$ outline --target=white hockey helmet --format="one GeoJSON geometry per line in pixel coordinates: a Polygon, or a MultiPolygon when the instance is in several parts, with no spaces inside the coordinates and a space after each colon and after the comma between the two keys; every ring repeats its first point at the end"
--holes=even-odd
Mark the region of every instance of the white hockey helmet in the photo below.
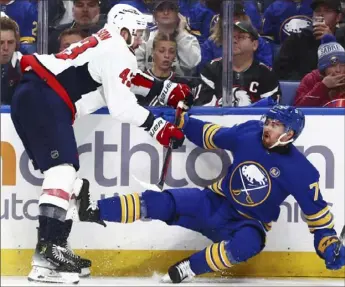
{"type": "Polygon", "coordinates": [[[130,42],[127,46],[132,46],[134,41],[134,37],[136,36],[138,30],[145,30],[148,23],[146,17],[139,10],[132,6],[125,4],[117,4],[112,7],[108,14],[107,19],[107,24],[110,25],[115,26],[119,34],[124,27],[130,32],[131,37],[130,42]]]}

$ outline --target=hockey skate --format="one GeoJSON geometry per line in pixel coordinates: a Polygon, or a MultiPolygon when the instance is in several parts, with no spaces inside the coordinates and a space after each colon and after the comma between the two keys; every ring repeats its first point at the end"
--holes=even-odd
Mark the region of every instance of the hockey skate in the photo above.
{"type": "Polygon", "coordinates": [[[83,187],[80,191],[80,192],[77,198],[79,220],[81,221],[88,222],[92,222],[100,224],[106,227],[106,225],[104,221],[100,219],[100,212],[96,202],[91,200],[89,188],[88,187],[89,185],[87,180],[83,179],[84,182],[83,187]]]}
{"type": "Polygon", "coordinates": [[[65,243],[61,244],[61,246],[65,248],[67,252],[70,257],[77,261],[77,263],[81,270],[79,277],[85,278],[86,277],[90,276],[90,268],[92,264],[91,260],[84,258],[81,257],[75,254],[70,245],[67,240],[65,243]]]}
{"type": "Polygon", "coordinates": [[[49,283],[54,283],[77,284],[79,281],[79,274],[81,271],[77,260],[70,256],[66,248],[50,243],[49,242],[45,243],[39,242],[36,247],[35,253],[32,262],[32,270],[28,276],[28,280],[31,281],[49,283]]]}
{"type": "Polygon", "coordinates": [[[190,281],[196,276],[193,271],[192,271],[190,266],[190,262],[187,258],[183,260],[170,267],[167,274],[166,274],[161,278],[162,283],[180,283],[185,280],[190,281]]]}

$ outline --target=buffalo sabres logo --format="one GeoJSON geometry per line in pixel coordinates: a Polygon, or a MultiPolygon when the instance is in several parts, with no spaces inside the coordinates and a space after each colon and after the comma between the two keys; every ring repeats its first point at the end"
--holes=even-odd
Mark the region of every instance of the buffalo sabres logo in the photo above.
{"type": "Polygon", "coordinates": [[[274,167],[273,166],[270,170],[270,175],[275,178],[279,177],[280,173],[280,170],[278,168],[274,167]]]}
{"type": "Polygon", "coordinates": [[[302,30],[312,25],[312,19],[306,16],[302,15],[296,15],[285,20],[282,24],[280,28],[280,39],[282,42],[286,38],[292,34],[296,34],[301,33],[302,30]]]}
{"type": "Polygon", "coordinates": [[[337,64],[339,60],[338,57],[334,56],[333,55],[330,59],[331,64],[333,65],[337,64]]]}
{"type": "MultiPolygon", "coordinates": [[[[258,163],[250,161],[248,161],[240,164],[235,168],[231,176],[230,180],[230,184],[231,194],[234,200],[241,205],[245,206],[252,207],[259,205],[265,201],[269,195],[271,191],[271,181],[268,173],[263,166],[258,163]]],[[[279,171],[277,168],[276,170],[277,174],[279,171]]]]}

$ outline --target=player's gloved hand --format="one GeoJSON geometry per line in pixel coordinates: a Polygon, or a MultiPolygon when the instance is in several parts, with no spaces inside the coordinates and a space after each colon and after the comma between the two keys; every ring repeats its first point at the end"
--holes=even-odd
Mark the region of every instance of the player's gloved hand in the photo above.
{"type": "Polygon", "coordinates": [[[170,107],[176,108],[179,102],[183,101],[187,109],[193,105],[194,98],[192,92],[188,85],[184,84],[180,84],[174,83],[169,80],[165,80],[163,84],[163,88],[161,93],[158,98],[160,104],[167,106],[172,106],[170,107]]]}
{"type": "Polygon", "coordinates": [[[174,125],[161,117],[154,119],[154,121],[152,126],[148,131],[150,135],[154,138],[162,145],[166,147],[168,147],[170,143],[171,140],[173,140],[173,149],[175,149],[179,147],[183,144],[185,137],[182,131],[179,129],[174,125]]]}
{"type": "Polygon", "coordinates": [[[326,249],[325,246],[322,247],[325,248],[323,255],[324,261],[325,259],[326,268],[332,270],[337,270],[345,266],[345,249],[344,245],[341,245],[340,251],[338,255],[335,254],[335,251],[339,243],[339,239],[338,237],[334,235],[335,236],[329,236],[323,244],[323,245],[326,245],[326,249]]]}

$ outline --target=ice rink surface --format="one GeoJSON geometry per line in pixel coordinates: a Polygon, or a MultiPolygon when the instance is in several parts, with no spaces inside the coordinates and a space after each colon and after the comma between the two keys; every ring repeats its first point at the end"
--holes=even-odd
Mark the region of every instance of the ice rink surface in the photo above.
{"type": "MultiPolygon", "coordinates": [[[[198,278],[191,282],[175,285],[173,286],[345,286],[345,279],[343,278],[335,279],[327,278],[256,278],[198,278]]],[[[171,286],[174,284],[160,283],[160,276],[140,278],[133,278],[123,277],[119,278],[105,277],[96,277],[81,279],[78,285],[42,284],[27,281],[26,277],[9,277],[3,276],[1,279],[1,286],[58,286],[134,286],[171,286]]]]}

